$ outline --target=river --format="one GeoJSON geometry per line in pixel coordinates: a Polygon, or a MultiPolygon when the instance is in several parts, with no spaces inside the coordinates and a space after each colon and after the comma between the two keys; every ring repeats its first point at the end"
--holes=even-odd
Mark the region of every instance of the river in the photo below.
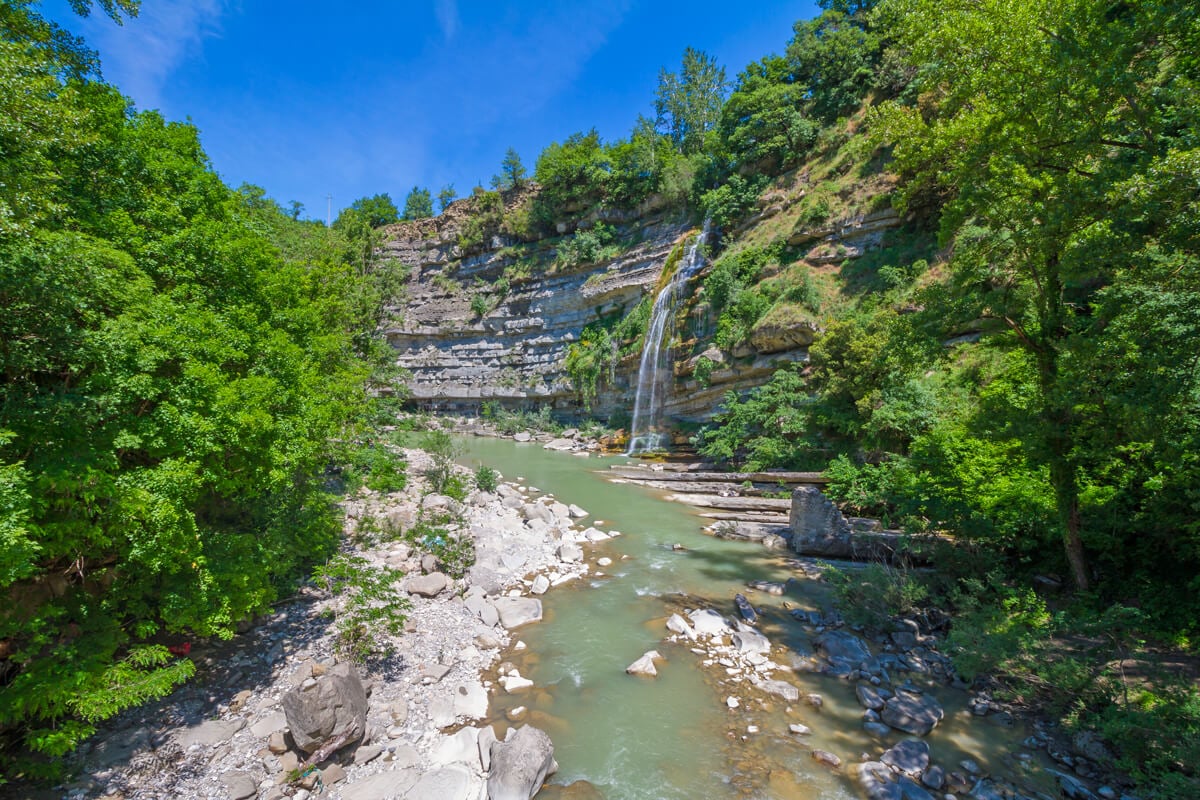
{"type": "MultiPolygon", "coordinates": [[[[588,561],[607,555],[614,563],[608,568],[594,567],[589,577],[551,590],[543,597],[544,621],[515,632],[528,648],[503,655],[536,684],[532,691],[494,697],[491,714],[501,733],[511,708],[526,706],[524,721],[544,728],[552,737],[560,770],[551,783],[561,787],[580,780],[592,783],[607,800],[801,800],[848,800],[861,796],[851,773],[864,752],[874,757],[904,736],[898,733],[882,741],[865,732],[852,684],[829,676],[782,672],[775,675],[824,698],[819,711],[801,702],[789,705],[774,697],[765,705],[752,687],[717,684],[725,675],[721,666],[701,667],[701,657],[684,646],[664,642],[668,614],[705,603],[732,617],[734,593],[745,592],[762,614],[761,629],[775,646],[773,660],[786,661],[778,645],[802,655],[812,652],[807,633],[789,614],[790,608],[822,609],[831,603],[825,582],[805,579],[787,553],[772,552],[756,544],[722,540],[701,533],[705,521],[690,508],[665,501],[659,491],[607,481],[601,473],[625,458],[585,457],[543,450],[540,444],[488,438],[468,438],[462,462],[473,467],[481,462],[499,470],[506,480],[521,482],[590,511],[589,523],[623,535],[589,549],[588,561]],[[665,656],[656,679],[625,675],[624,668],[651,648],[665,656]],[[785,581],[796,577],[782,598],[746,590],[749,580],[785,581]],[[831,751],[846,763],[834,771],[811,758],[812,748],[831,751]],[[814,731],[810,737],[789,734],[788,723],[802,723],[814,731]],[[724,702],[729,695],[741,697],[741,707],[730,711],[724,702]]],[[[955,769],[962,759],[973,759],[984,771],[1003,776],[1023,769],[1023,763],[1012,758],[1025,733],[972,719],[963,692],[929,687],[946,708],[946,718],[928,739],[934,762],[955,769]]],[[[552,784],[539,797],[568,797],[552,784]]]]}

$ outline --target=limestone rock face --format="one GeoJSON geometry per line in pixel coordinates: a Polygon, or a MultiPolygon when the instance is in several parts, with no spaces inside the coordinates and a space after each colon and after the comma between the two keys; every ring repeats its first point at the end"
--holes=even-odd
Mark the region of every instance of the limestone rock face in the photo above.
{"type": "Polygon", "coordinates": [[[510,729],[504,741],[494,742],[491,746],[491,770],[487,783],[488,800],[530,800],[539,790],[548,776],[557,771],[558,766],[553,757],[553,745],[548,735],[540,729],[527,725],[517,729],[510,729]]]}
{"type": "Polygon", "coordinates": [[[368,702],[359,674],[353,664],[342,662],[332,667],[310,689],[296,688],[284,695],[281,702],[290,729],[297,746],[306,753],[312,753],[328,741],[344,736],[348,742],[360,739],[365,731],[368,702]]]}

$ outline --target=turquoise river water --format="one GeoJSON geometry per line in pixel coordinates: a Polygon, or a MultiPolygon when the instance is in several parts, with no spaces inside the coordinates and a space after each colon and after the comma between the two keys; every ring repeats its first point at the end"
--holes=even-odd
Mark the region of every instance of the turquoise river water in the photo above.
{"type": "MultiPolygon", "coordinates": [[[[553,737],[560,770],[539,797],[620,800],[800,800],[848,800],[861,796],[851,773],[864,752],[874,757],[903,736],[880,740],[861,729],[862,712],[847,681],[820,675],[781,672],[774,674],[824,698],[821,710],[766,697],[747,686],[721,685],[723,668],[701,666],[702,658],[683,646],[666,643],[665,619],[671,612],[706,604],[732,617],[734,593],[744,592],[762,613],[761,630],[773,642],[772,660],[785,662],[788,649],[804,655],[812,651],[807,632],[788,612],[796,608],[820,609],[830,604],[826,584],[806,579],[786,553],[772,552],[757,544],[722,540],[701,533],[705,521],[690,508],[666,501],[653,489],[607,481],[602,473],[625,458],[585,457],[543,450],[540,444],[487,438],[468,438],[462,464],[484,464],[499,470],[507,481],[518,481],[590,511],[589,523],[623,535],[587,550],[589,563],[606,554],[615,563],[543,595],[544,621],[516,631],[528,647],[502,656],[536,684],[533,690],[494,698],[491,714],[501,736],[510,710],[520,705],[529,709],[522,721],[542,727],[553,737]],[[624,668],[651,648],[665,657],[654,680],[625,675],[624,668]],[[746,590],[746,581],[796,579],[782,598],[746,590]],[[834,771],[811,758],[813,747],[834,752],[846,765],[834,771]],[[814,735],[798,738],[787,732],[789,722],[806,724],[814,735]],[[597,792],[564,788],[578,780],[592,784],[597,792]],[[729,695],[739,696],[742,706],[730,711],[724,702],[729,695]]],[[[962,692],[934,689],[948,716],[928,739],[934,761],[952,768],[968,757],[995,775],[1015,774],[1026,766],[1009,755],[1018,752],[1024,731],[997,727],[971,717],[962,692]]]]}

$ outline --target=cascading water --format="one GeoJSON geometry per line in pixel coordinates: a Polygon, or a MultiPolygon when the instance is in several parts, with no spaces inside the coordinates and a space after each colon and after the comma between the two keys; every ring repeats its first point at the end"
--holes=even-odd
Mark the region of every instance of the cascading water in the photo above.
{"type": "Polygon", "coordinates": [[[667,443],[666,434],[661,425],[662,410],[673,372],[673,363],[668,324],[673,319],[685,287],[690,279],[705,263],[702,247],[709,235],[710,221],[706,220],[701,232],[691,244],[677,270],[657,296],[653,306],[640,361],[631,436],[628,455],[634,455],[664,448],[667,443]]]}

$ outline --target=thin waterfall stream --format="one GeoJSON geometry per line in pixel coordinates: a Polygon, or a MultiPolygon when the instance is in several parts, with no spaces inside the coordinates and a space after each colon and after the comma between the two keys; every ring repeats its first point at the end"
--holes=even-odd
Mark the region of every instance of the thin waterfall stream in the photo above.
{"type": "Polygon", "coordinates": [[[673,363],[670,326],[688,281],[705,265],[703,246],[709,237],[711,221],[705,220],[702,230],[689,246],[678,268],[655,299],[639,365],[632,429],[627,455],[636,455],[664,448],[668,441],[667,434],[662,425],[662,412],[673,375],[673,363]]]}

